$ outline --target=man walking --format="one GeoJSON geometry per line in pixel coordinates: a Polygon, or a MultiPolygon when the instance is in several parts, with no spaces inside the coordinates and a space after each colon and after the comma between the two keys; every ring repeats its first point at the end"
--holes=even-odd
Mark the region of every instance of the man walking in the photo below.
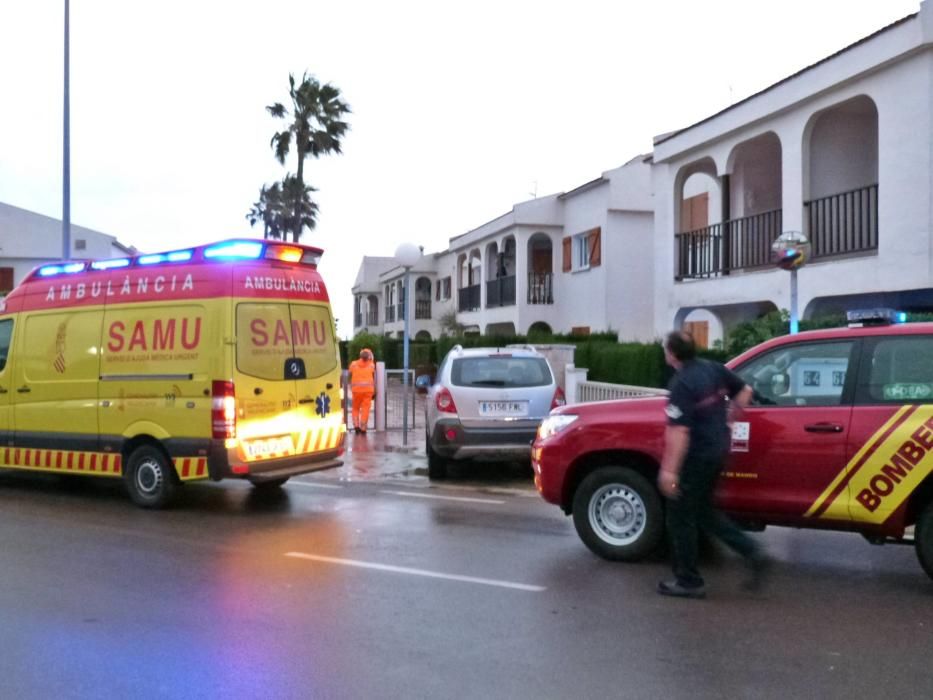
{"type": "Polygon", "coordinates": [[[664,595],[694,598],[705,598],[705,583],[697,568],[699,530],[708,532],[742,555],[750,572],[745,588],[758,589],[768,561],[759,546],[745,533],[713,508],[714,490],[731,445],[729,413],[741,411],[752,398],[752,389],[735,374],[720,364],[696,358],[696,349],[692,337],[684,331],[674,331],[668,335],[664,346],[666,362],[677,371],[669,386],[664,452],[657,484],[667,499],[667,526],[672,548],[674,579],[658,583],[658,592],[664,595]]]}
{"type": "Polygon", "coordinates": [[[369,348],[363,348],[360,352],[359,359],[350,363],[349,370],[350,387],[352,394],[352,410],[351,417],[355,433],[366,434],[368,424],[371,405],[375,392],[375,365],[372,352],[369,348]]]}

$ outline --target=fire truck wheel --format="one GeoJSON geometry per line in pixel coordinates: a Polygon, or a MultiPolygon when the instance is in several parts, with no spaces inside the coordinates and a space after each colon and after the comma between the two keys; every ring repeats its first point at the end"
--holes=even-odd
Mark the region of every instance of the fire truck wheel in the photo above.
{"type": "Polygon", "coordinates": [[[448,475],[447,460],[434,451],[430,442],[430,438],[426,436],[426,451],[428,462],[428,475],[430,480],[442,480],[446,479],[448,475]]]}
{"type": "Polygon", "coordinates": [[[922,567],[929,577],[933,579],[933,500],[925,506],[918,519],[915,529],[915,547],[918,558],[922,567]]]}
{"type": "Polygon", "coordinates": [[[657,549],[664,535],[663,509],[660,495],[650,481],[633,469],[619,466],[611,466],[598,469],[587,476],[577,488],[573,502],[573,521],[578,534],[588,548],[605,559],[619,561],[636,561],[644,558],[657,549]]]}
{"type": "Polygon", "coordinates": [[[130,455],[124,477],[130,496],[134,503],[145,508],[162,508],[169,502],[174,492],[177,480],[172,463],[163,451],[152,445],[144,445],[135,449],[130,455]]]}
{"type": "Polygon", "coordinates": [[[283,486],[289,479],[289,477],[284,477],[268,480],[250,480],[254,488],[265,491],[273,491],[283,486]]]}

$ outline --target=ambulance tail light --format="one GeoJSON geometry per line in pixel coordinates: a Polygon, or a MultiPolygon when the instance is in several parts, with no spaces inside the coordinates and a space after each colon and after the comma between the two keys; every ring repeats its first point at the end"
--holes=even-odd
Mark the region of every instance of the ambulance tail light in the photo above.
{"type": "Polygon", "coordinates": [[[236,438],[236,410],[235,387],[233,382],[225,381],[212,381],[212,438],[225,440],[236,438]]]}
{"type": "Polygon", "coordinates": [[[442,387],[438,391],[435,397],[435,403],[438,410],[443,413],[450,413],[455,414],[458,412],[452,396],[446,387],[442,387]]]}
{"type": "Polygon", "coordinates": [[[554,394],[551,404],[551,409],[553,409],[566,405],[566,400],[565,395],[562,389],[558,386],[554,394]]]}

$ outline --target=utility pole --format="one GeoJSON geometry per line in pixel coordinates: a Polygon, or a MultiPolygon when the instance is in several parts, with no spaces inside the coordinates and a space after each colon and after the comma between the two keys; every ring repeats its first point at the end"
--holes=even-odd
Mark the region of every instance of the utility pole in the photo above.
{"type": "Polygon", "coordinates": [[[63,100],[64,104],[63,115],[63,192],[62,215],[62,260],[69,260],[71,256],[70,207],[70,108],[69,45],[69,0],[65,0],[64,29],[64,89],[63,100]]]}

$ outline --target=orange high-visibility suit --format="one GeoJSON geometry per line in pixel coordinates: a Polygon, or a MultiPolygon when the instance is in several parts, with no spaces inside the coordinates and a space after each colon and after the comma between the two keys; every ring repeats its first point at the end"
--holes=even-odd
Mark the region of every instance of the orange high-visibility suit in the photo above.
{"type": "Polygon", "coordinates": [[[375,392],[375,363],[372,358],[372,352],[365,348],[361,353],[360,359],[353,361],[349,367],[349,379],[352,396],[352,421],[354,429],[364,433],[367,429],[371,405],[375,392]]]}

